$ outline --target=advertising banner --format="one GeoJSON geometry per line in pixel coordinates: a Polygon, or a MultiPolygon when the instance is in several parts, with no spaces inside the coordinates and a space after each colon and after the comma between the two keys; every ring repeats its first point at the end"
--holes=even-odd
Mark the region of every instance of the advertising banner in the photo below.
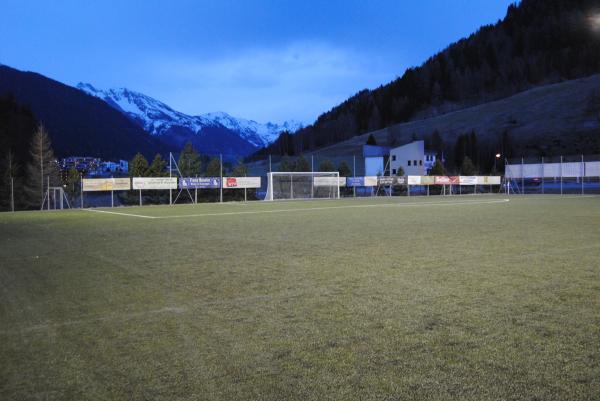
{"type": "Polygon", "coordinates": [[[184,177],[179,179],[179,189],[216,189],[220,188],[220,177],[184,177]]]}
{"type": "Polygon", "coordinates": [[[364,179],[364,186],[373,186],[373,187],[377,186],[378,178],[377,176],[365,176],[364,179]]]}
{"type": "Polygon", "coordinates": [[[223,188],[261,188],[261,177],[223,177],[223,188]]]}
{"type": "Polygon", "coordinates": [[[421,176],[421,185],[434,185],[435,183],[435,177],[433,176],[421,176]]]}
{"type": "Polygon", "coordinates": [[[449,177],[447,176],[434,176],[434,181],[435,185],[448,185],[451,183],[449,177]]]}
{"type": "MultiPolygon", "coordinates": [[[[338,177],[332,176],[315,176],[313,179],[313,184],[315,187],[328,186],[334,186],[339,185],[338,177]]],[[[341,182],[341,177],[340,180],[341,182]]]]}
{"type": "Polygon", "coordinates": [[[352,187],[358,187],[365,186],[364,177],[347,177],[346,182],[347,182],[347,186],[352,187]]]}
{"type": "Polygon", "coordinates": [[[156,189],[177,189],[177,177],[133,177],[133,189],[139,190],[156,189]]]}
{"type": "Polygon", "coordinates": [[[400,177],[394,176],[379,176],[378,179],[378,186],[393,186],[404,185],[405,183],[405,178],[401,176],[400,177]]]}
{"type": "Polygon", "coordinates": [[[477,176],[477,185],[500,185],[501,183],[501,177],[499,176],[477,176]]]}
{"type": "Polygon", "coordinates": [[[421,176],[409,176],[408,175],[407,180],[408,185],[421,185],[421,176]]]}
{"type": "Polygon", "coordinates": [[[460,180],[459,176],[449,176],[450,184],[456,184],[456,185],[460,184],[460,180]]]}
{"type": "Polygon", "coordinates": [[[459,181],[460,185],[476,185],[477,183],[477,176],[459,176],[459,181]]]}
{"type": "Polygon", "coordinates": [[[131,182],[129,178],[99,178],[95,179],[83,179],[83,192],[92,191],[106,191],[127,190],[131,190],[131,182]]]}

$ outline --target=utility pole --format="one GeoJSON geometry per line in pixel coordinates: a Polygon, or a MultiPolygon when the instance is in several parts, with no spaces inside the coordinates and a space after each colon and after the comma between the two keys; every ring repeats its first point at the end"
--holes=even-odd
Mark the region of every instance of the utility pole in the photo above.
{"type": "Polygon", "coordinates": [[[10,183],[11,201],[11,211],[13,212],[15,211],[14,202],[14,179],[11,175],[10,179],[10,183]]]}

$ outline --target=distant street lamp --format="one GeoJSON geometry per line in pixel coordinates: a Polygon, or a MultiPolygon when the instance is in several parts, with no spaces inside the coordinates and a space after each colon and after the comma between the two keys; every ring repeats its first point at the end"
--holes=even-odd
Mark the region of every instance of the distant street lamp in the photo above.
{"type": "Polygon", "coordinates": [[[495,155],[494,164],[494,173],[497,173],[497,160],[500,159],[501,155],[502,154],[498,153],[495,155]]]}

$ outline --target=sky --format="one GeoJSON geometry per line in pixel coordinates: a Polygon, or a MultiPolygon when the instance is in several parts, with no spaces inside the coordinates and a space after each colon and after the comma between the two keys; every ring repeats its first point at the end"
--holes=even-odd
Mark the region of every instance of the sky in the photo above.
{"type": "Polygon", "coordinates": [[[194,115],[218,111],[264,123],[294,120],[309,125],[319,116],[362,89],[373,89],[402,75],[406,68],[422,64],[425,60],[451,43],[474,32],[482,25],[494,23],[503,18],[512,0],[325,0],[321,1],[249,0],[153,0],[55,1],[0,0],[0,63],[22,70],[34,71],[70,85],[85,81],[101,89],[125,87],[153,97],[186,114],[194,115]]]}

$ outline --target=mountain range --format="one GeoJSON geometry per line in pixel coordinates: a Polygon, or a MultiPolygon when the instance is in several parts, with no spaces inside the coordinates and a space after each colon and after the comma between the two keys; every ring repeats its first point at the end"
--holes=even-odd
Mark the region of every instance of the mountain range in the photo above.
{"type": "Polygon", "coordinates": [[[175,110],[164,103],[147,95],[124,88],[101,90],[88,83],[79,83],[76,87],[81,90],[104,101],[111,106],[125,115],[151,135],[157,138],[170,147],[180,148],[187,141],[194,143],[201,152],[212,154],[224,153],[230,155],[245,156],[260,148],[267,146],[275,140],[282,131],[294,132],[302,127],[300,123],[289,121],[280,125],[271,122],[264,124],[251,120],[236,118],[224,112],[209,113],[196,116],[191,116],[175,110]]]}

